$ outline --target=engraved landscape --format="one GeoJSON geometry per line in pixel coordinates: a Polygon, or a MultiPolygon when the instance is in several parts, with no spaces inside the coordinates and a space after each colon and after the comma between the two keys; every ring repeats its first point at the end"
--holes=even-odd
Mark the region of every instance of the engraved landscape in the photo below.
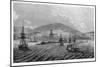
{"type": "Polygon", "coordinates": [[[94,7],[90,7],[86,6],[85,7],[81,6],[69,5],[60,5],[50,4],[42,3],[44,4],[38,3],[27,3],[21,2],[23,3],[17,2],[13,2],[13,41],[13,59],[14,63],[29,62],[49,61],[64,60],[83,59],[85,59],[94,58],[95,56],[94,49],[95,51],[95,30],[94,25],[95,21],[94,16],[95,11],[94,7]]]}

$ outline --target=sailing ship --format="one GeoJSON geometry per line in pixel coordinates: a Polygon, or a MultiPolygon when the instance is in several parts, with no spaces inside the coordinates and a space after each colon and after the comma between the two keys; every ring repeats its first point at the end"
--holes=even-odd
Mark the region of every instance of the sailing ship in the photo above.
{"type": "Polygon", "coordinates": [[[26,38],[24,30],[24,26],[22,24],[22,30],[20,34],[20,43],[18,47],[20,51],[21,50],[25,51],[29,50],[28,45],[27,41],[26,43],[26,38]]]}

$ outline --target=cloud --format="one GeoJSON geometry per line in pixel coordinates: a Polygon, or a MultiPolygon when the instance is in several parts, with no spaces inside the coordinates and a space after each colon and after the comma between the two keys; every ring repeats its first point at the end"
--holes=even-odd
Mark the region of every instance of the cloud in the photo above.
{"type": "Polygon", "coordinates": [[[28,28],[33,29],[37,27],[37,26],[32,27],[34,26],[25,26],[25,28],[28,28]]]}
{"type": "Polygon", "coordinates": [[[54,16],[60,18],[57,20],[59,21],[59,19],[62,20],[62,23],[67,24],[65,25],[71,24],[77,29],[82,32],[85,32],[91,30],[89,29],[94,29],[93,26],[93,22],[94,24],[93,19],[94,15],[93,17],[94,11],[93,10],[95,9],[87,7],[83,7],[77,6],[78,7],[74,6],[70,5],[71,6],[67,5],[69,6],[64,6],[56,5],[58,6],[54,6],[53,10],[52,8],[52,13],[50,13],[54,16]],[[67,21],[69,18],[69,22],[67,21]]]}
{"type": "Polygon", "coordinates": [[[12,17],[13,15],[13,19],[15,22],[18,18],[20,16],[15,13],[17,12],[13,10],[12,17]]]}
{"type": "Polygon", "coordinates": [[[27,25],[31,25],[32,22],[28,20],[24,20],[24,21],[27,25]]]}
{"type": "Polygon", "coordinates": [[[13,11],[13,17],[15,25],[21,25],[24,19],[26,24],[26,25],[31,26],[38,26],[47,24],[52,23],[62,23],[78,30],[84,32],[94,29],[93,27],[94,25],[93,26],[94,21],[93,20],[94,12],[92,8],[88,7],[74,6],[76,5],[71,6],[73,5],[52,5],[42,4],[32,3],[34,4],[28,3],[14,3],[14,10],[16,11],[13,11]]]}

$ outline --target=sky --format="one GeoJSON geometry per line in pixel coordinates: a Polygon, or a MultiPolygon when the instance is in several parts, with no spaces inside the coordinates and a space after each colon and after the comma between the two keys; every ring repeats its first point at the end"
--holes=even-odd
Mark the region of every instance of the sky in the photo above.
{"type": "Polygon", "coordinates": [[[92,31],[94,30],[95,16],[95,8],[90,6],[85,6],[69,5],[54,4],[40,3],[24,2],[18,2],[14,1],[13,3],[12,1],[12,12],[13,22],[15,26],[21,26],[24,21],[24,24],[25,26],[30,28],[33,29],[39,26],[53,23],[61,23],[76,29],[82,32],[87,32],[92,31]]]}

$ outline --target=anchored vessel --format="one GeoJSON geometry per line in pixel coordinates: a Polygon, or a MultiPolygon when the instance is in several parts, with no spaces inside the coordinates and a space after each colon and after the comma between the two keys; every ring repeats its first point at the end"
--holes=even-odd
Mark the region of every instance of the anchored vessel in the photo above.
{"type": "Polygon", "coordinates": [[[24,30],[24,26],[22,24],[22,31],[20,35],[20,45],[18,47],[19,51],[20,50],[26,51],[29,50],[28,45],[26,41],[26,38],[24,30]]]}

